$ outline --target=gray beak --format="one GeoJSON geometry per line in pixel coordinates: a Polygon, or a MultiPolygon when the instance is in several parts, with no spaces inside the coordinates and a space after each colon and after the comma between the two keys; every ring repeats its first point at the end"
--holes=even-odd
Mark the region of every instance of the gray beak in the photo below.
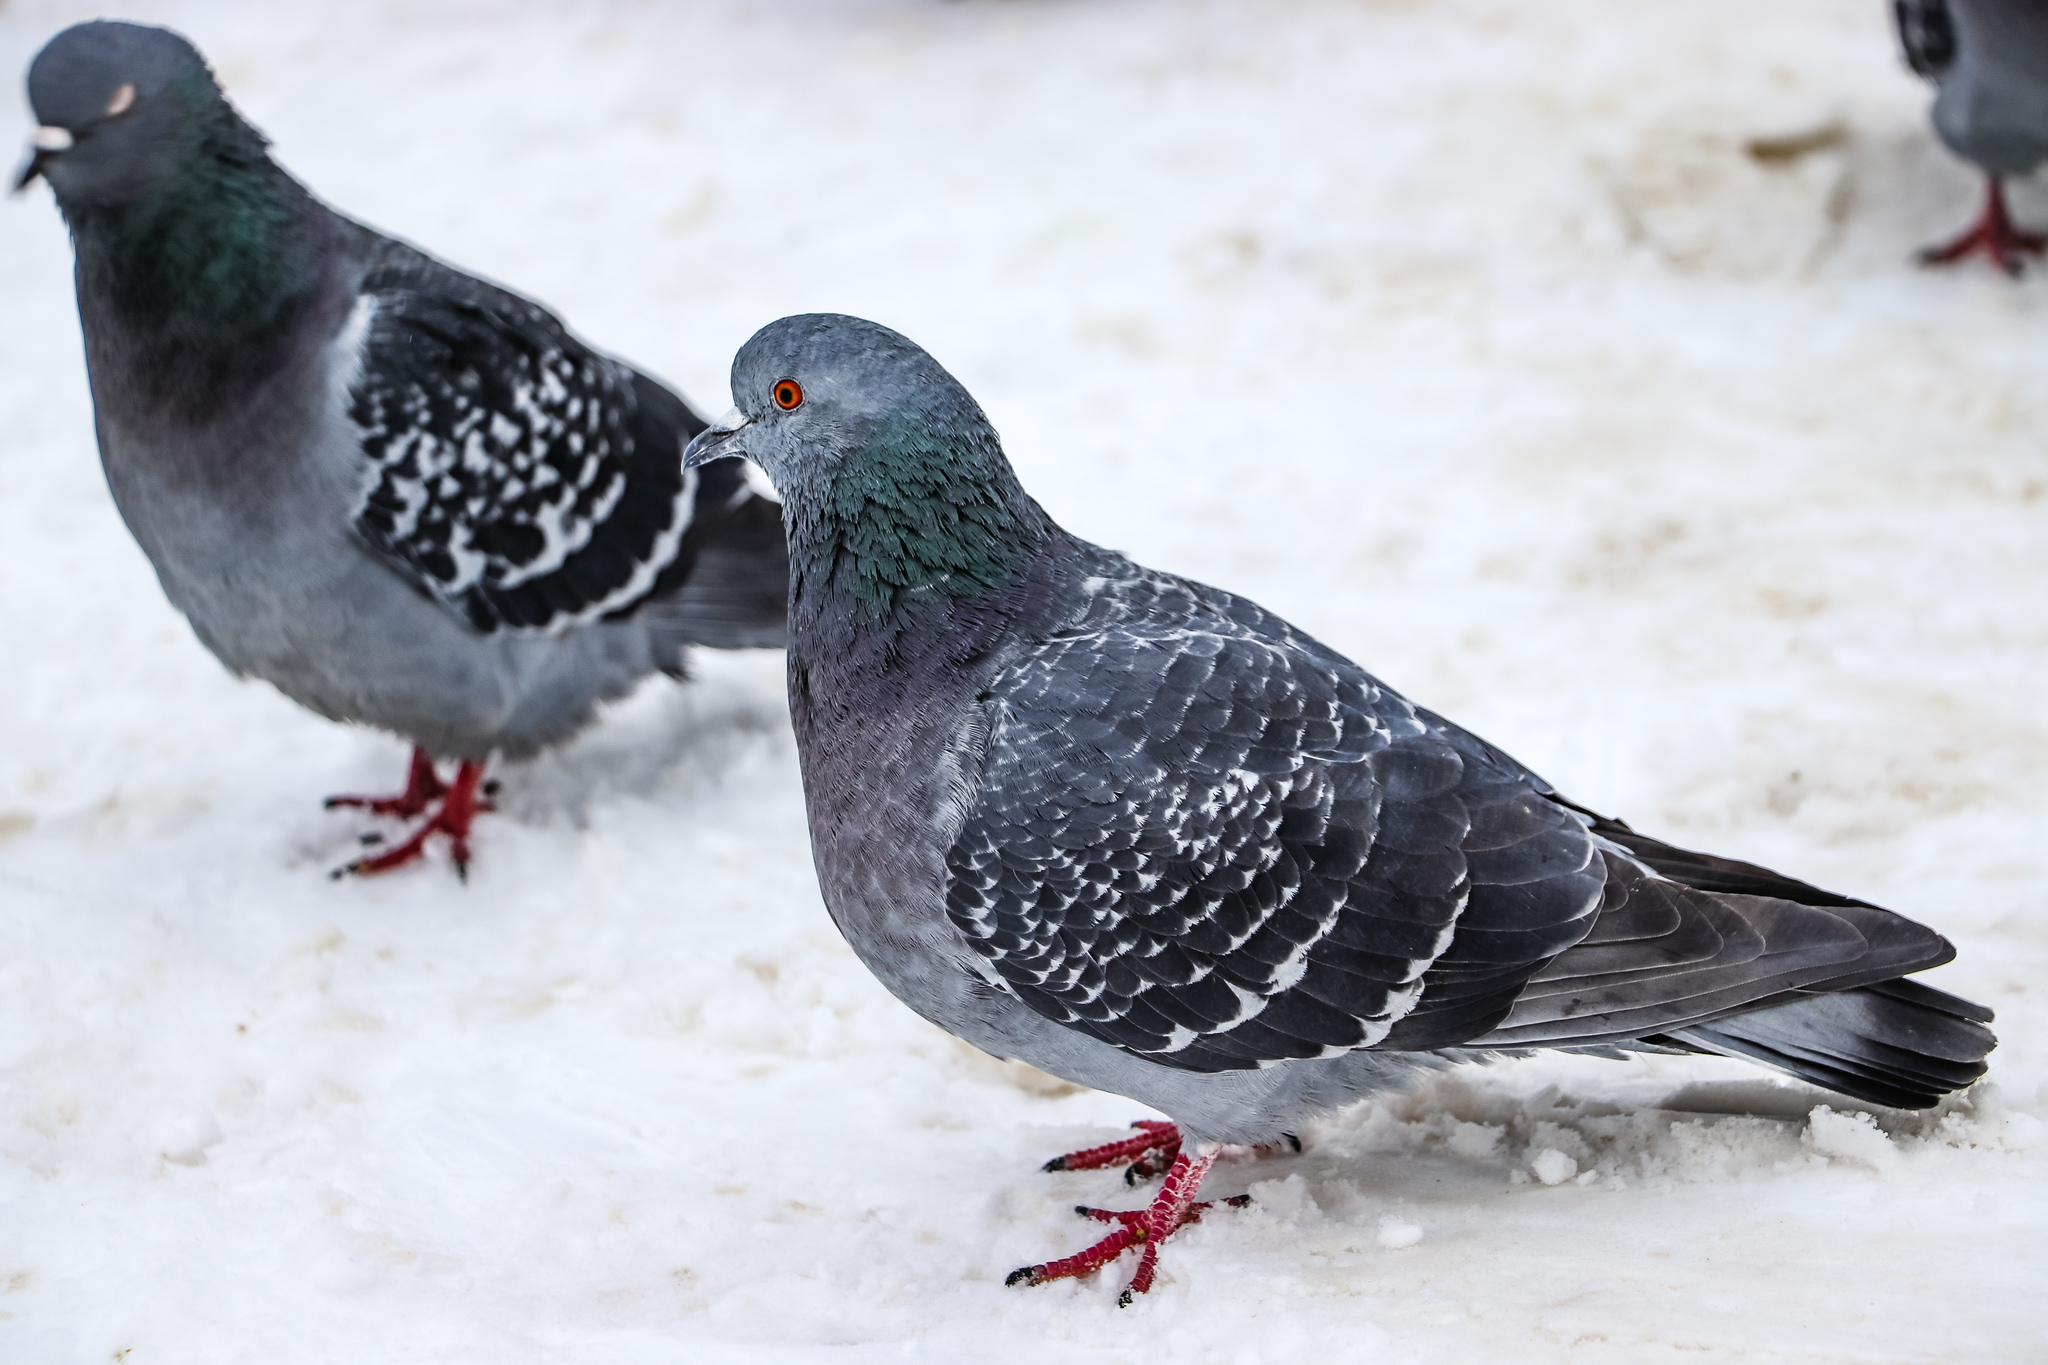
{"type": "Polygon", "coordinates": [[[73,146],[74,138],[69,131],[61,127],[39,126],[31,136],[29,156],[18,173],[11,190],[18,194],[43,173],[49,163],[73,146]]]}
{"type": "Polygon", "coordinates": [[[683,451],[682,466],[686,471],[715,460],[730,457],[744,457],[747,453],[742,442],[735,441],[752,423],[736,406],[718,422],[697,435],[683,451]]]}

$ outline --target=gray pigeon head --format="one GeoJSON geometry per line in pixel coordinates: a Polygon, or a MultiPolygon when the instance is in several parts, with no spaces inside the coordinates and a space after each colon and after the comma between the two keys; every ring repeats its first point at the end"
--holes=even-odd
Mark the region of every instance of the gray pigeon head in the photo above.
{"type": "Polygon", "coordinates": [[[246,129],[227,104],[202,56],[187,40],[169,30],[113,21],[77,24],[54,37],[32,63],[27,82],[29,99],[38,123],[30,159],[16,182],[19,190],[39,175],[47,179],[62,205],[71,208],[118,204],[141,199],[185,169],[224,130],[246,129]]]}
{"type": "Polygon", "coordinates": [[[735,357],[731,380],[738,424],[708,431],[693,442],[686,460],[692,466],[734,454],[752,458],[778,487],[787,491],[829,483],[850,460],[893,454],[913,445],[926,454],[944,450],[966,459],[985,449],[1001,460],[995,435],[981,410],[963,386],[923,349],[888,327],[847,315],[811,314],[786,317],[756,332],[735,357]]]}

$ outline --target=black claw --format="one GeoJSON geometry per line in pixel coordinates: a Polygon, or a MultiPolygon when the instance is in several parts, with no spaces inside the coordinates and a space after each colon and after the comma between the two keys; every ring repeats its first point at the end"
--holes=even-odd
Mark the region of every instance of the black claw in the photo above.
{"type": "Polygon", "coordinates": [[[1061,1172],[1067,1169],[1065,1156],[1060,1156],[1047,1161],[1042,1167],[1042,1172],[1049,1173],[1061,1172]]]}
{"type": "Polygon", "coordinates": [[[359,835],[359,843],[364,846],[375,846],[384,843],[384,837],[381,833],[370,832],[359,835]]]}
{"type": "Polygon", "coordinates": [[[338,881],[344,879],[352,869],[352,865],[332,869],[329,874],[330,881],[338,881]]]}
{"type": "Polygon", "coordinates": [[[1120,1294],[1118,1298],[1118,1307],[1123,1308],[1131,1307],[1135,1300],[1135,1296],[1132,1288],[1126,1287],[1120,1294]]]}
{"type": "Polygon", "coordinates": [[[456,862],[455,869],[460,883],[466,886],[467,880],[467,866],[466,862],[456,862]]]}
{"type": "Polygon", "coordinates": [[[1250,1206],[1253,1202],[1252,1196],[1247,1193],[1227,1198],[1219,1202],[1234,1208],[1242,1208],[1250,1206]]]}
{"type": "Polygon", "coordinates": [[[1034,1265],[1019,1268],[1006,1277],[1005,1287],[1013,1287],[1019,1285],[1034,1286],[1040,1282],[1038,1278],[1043,1266],[1034,1265]]]}

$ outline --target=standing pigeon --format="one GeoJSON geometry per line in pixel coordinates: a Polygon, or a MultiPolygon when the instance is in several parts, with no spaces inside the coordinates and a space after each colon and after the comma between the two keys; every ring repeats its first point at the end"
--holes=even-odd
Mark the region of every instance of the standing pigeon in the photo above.
{"type": "Polygon", "coordinates": [[[200,54],[178,34],[133,24],[94,21],[59,33],[30,67],[28,93],[39,123],[17,190],[39,176],[49,182],[76,244],[78,297],[103,465],[119,511],[199,637],[235,674],[260,676],[320,715],[389,729],[415,743],[407,789],[397,797],[330,800],[408,818],[433,813],[409,840],[351,868],[379,872],[418,857],[431,835],[445,835],[461,872],[484,764],[494,752],[518,759],[565,739],[653,670],[681,674],[685,645],[780,646],[788,569],[774,501],[754,495],[737,460],[686,473],[680,450],[706,423],[663,385],[584,345],[545,309],[332,212],[270,159],[263,138],[228,105],[200,54]],[[452,784],[437,777],[434,758],[460,760],[452,784]]]}
{"type": "Polygon", "coordinates": [[[1162,1240],[1204,1207],[1193,1201],[1219,1143],[1273,1143],[1308,1118],[1451,1058],[1541,1048],[1704,1052],[1746,1057],[1884,1106],[1923,1107],[1984,1074],[1991,1012],[1904,978],[1954,955],[1940,935],[1893,913],[1747,864],[1672,848],[1567,800],[1503,752],[1402,697],[1335,652],[1242,597],[1142,567],[1064,532],[1022,489],[976,402],[931,356],[891,330],[852,317],[813,314],[776,321],[748,341],[732,367],[737,423],[696,437],[685,464],[744,452],[782,491],[791,565],[788,689],[825,905],[863,962],[913,1010],[980,1048],[1165,1110],[1136,1137],[1054,1162],[1067,1170],[1155,1152],[1171,1158],[1160,1195],[1142,1212],[1091,1211],[1116,1228],[1093,1248],[1012,1276],[1028,1284],[1091,1272],[1134,1245],[1142,1255],[1126,1297],[1151,1285],[1162,1240]]]}
{"type": "Polygon", "coordinates": [[[1948,263],[1981,251],[2009,274],[2019,275],[2021,254],[2041,254],[2048,242],[2042,234],[2020,231],[2012,222],[2005,200],[2003,179],[2028,174],[2048,157],[2048,0],[1893,0],[1894,16],[1908,65],[1938,87],[1931,118],[1939,137],[1953,152],[1983,169],[1988,177],[1986,205],[1978,223],[1950,242],[1921,251],[1923,263],[1948,263]]]}

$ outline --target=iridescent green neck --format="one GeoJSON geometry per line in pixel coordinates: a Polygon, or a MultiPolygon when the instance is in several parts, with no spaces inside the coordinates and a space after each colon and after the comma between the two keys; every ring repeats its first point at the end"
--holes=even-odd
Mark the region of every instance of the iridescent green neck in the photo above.
{"type": "MultiPolygon", "coordinates": [[[[276,332],[315,281],[318,259],[308,238],[312,201],[305,191],[269,159],[260,136],[214,96],[175,145],[165,147],[166,171],[124,203],[64,208],[78,246],[81,292],[92,292],[130,327],[147,330],[162,343],[203,346],[211,342],[244,343],[276,332]]],[[[188,93],[196,105],[212,92],[208,89],[188,93]]]]}
{"type": "Polygon", "coordinates": [[[987,597],[1016,581],[1032,554],[1051,532],[1051,522],[1017,482],[991,430],[939,430],[909,419],[889,423],[883,434],[841,462],[825,486],[793,500],[792,569],[800,590],[826,586],[858,619],[876,622],[945,609],[946,604],[987,597]]]}

